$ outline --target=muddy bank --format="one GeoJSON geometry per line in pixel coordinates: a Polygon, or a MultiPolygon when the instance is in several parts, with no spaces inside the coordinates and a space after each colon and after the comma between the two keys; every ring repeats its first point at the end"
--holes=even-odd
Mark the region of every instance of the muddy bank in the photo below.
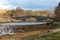
{"type": "Polygon", "coordinates": [[[37,25],[25,26],[15,26],[13,27],[16,33],[20,31],[21,32],[26,32],[33,31],[44,30],[50,30],[55,28],[55,25],[53,24],[48,25],[44,24],[40,24],[42,25],[37,25]]]}

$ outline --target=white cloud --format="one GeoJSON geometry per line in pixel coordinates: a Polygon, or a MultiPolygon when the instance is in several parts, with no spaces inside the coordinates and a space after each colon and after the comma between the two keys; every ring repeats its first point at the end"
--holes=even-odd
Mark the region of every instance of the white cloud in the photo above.
{"type": "Polygon", "coordinates": [[[8,4],[8,1],[6,0],[0,0],[0,5],[4,5],[8,4]]]}
{"type": "Polygon", "coordinates": [[[8,10],[9,9],[15,9],[16,7],[17,6],[10,5],[8,0],[0,0],[0,9],[3,9],[1,10],[6,9],[8,10]]]}
{"type": "MultiPolygon", "coordinates": [[[[38,3],[39,6],[43,5],[48,6],[55,5],[53,6],[57,5],[60,0],[0,0],[0,9],[15,9],[17,5],[18,6],[19,6],[26,9],[29,9],[24,7],[27,6],[25,7],[29,6],[28,7],[30,6],[28,5],[33,6],[29,4],[32,3],[30,4],[36,4],[37,5],[38,3]],[[52,1],[53,3],[53,4],[51,3],[52,1]],[[54,3],[55,3],[56,4],[54,4],[54,3]],[[16,5],[15,6],[15,4],[16,4],[16,5]]],[[[40,8],[38,9],[42,9],[44,8],[40,8]]]]}
{"type": "Polygon", "coordinates": [[[59,2],[60,0],[57,1],[59,2]]]}
{"type": "Polygon", "coordinates": [[[12,10],[10,9],[15,9],[16,7],[17,6],[7,5],[2,5],[1,4],[0,9],[4,10],[5,9],[9,10],[8,9],[12,10]]]}

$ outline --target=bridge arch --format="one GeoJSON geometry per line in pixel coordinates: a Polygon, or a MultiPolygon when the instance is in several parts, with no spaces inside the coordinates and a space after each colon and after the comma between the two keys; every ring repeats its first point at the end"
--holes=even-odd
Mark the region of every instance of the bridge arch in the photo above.
{"type": "Polygon", "coordinates": [[[36,22],[37,20],[37,19],[33,17],[30,17],[25,20],[27,22],[36,22]]]}
{"type": "Polygon", "coordinates": [[[20,17],[13,17],[13,19],[22,20],[24,21],[22,22],[24,22],[29,19],[31,20],[34,19],[38,22],[44,20],[48,19],[48,17],[38,16],[22,16],[20,17]]]}

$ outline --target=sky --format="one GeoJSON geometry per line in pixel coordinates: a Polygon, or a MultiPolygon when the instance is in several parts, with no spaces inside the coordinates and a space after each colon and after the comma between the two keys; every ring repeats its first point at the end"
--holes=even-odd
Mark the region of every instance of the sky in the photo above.
{"type": "Polygon", "coordinates": [[[15,9],[16,7],[20,7],[26,10],[54,10],[55,8],[58,4],[60,0],[0,0],[0,9],[15,9]]]}

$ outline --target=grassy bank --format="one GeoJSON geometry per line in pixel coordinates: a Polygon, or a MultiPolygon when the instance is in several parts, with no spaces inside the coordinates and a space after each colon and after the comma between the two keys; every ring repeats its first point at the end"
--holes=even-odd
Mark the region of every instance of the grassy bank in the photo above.
{"type": "Polygon", "coordinates": [[[60,40],[60,31],[58,32],[47,35],[42,36],[40,37],[39,35],[34,37],[28,37],[21,39],[24,40],[60,40]]]}
{"type": "MultiPolygon", "coordinates": [[[[9,36],[11,36],[11,35],[8,36],[7,34],[5,39],[2,40],[60,40],[60,31],[59,32],[53,33],[52,34],[46,35],[40,37],[39,35],[35,35],[35,36],[29,36],[29,37],[16,37],[16,38],[9,37],[9,36]],[[8,37],[9,37],[9,38],[8,37]]],[[[0,39],[1,39],[1,38],[0,39]]]]}
{"type": "Polygon", "coordinates": [[[60,31],[59,32],[53,33],[52,34],[44,35],[44,36],[40,36],[41,35],[41,33],[44,33],[47,32],[48,30],[57,29],[60,28],[59,24],[60,22],[58,22],[54,25],[54,24],[47,25],[45,24],[43,25],[43,24],[42,25],[34,25],[34,26],[19,26],[17,27],[17,26],[14,26],[14,29],[17,34],[12,35],[3,35],[2,37],[0,37],[0,40],[60,40],[60,31]],[[22,30],[22,31],[19,30],[22,30]],[[23,32],[22,32],[23,31],[23,32]]]}

